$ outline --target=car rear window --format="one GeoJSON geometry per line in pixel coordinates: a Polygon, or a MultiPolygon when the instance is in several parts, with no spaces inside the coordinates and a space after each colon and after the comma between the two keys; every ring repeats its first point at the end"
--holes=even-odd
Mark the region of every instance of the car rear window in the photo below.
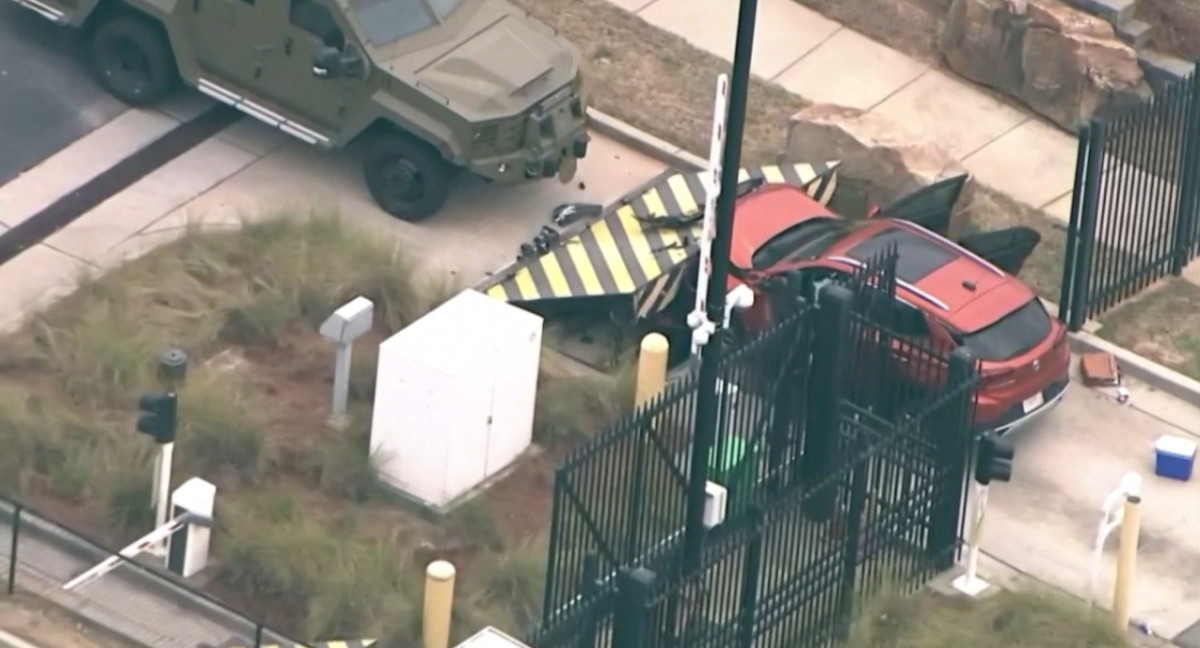
{"type": "Polygon", "coordinates": [[[1006,360],[1025,353],[1047,337],[1052,327],[1050,316],[1036,297],[1029,302],[990,325],[970,334],[958,334],[954,336],[959,344],[968,348],[981,360],[990,361],[999,361],[1006,360]]]}
{"type": "Polygon", "coordinates": [[[775,235],[752,253],[751,264],[753,269],[766,269],[785,260],[796,260],[816,257],[842,239],[847,233],[871,223],[867,221],[852,221],[830,216],[822,216],[809,219],[791,226],[775,235]]]}

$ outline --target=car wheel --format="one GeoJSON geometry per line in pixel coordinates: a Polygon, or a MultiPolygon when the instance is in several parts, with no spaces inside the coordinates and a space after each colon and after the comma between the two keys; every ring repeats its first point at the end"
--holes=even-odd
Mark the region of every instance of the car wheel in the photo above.
{"type": "Polygon", "coordinates": [[[160,28],[146,19],[134,16],[118,16],[100,25],[91,39],[91,65],[99,83],[112,95],[131,106],[149,106],[162,100],[174,89],[178,76],[169,42],[160,28]]]}
{"type": "Polygon", "coordinates": [[[409,222],[420,222],[439,212],[448,197],[454,170],[438,153],[425,143],[400,135],[389,135],[372,144],[364,162],[364,174],[371,195],[384,210],[396,218],[409,222]]]}

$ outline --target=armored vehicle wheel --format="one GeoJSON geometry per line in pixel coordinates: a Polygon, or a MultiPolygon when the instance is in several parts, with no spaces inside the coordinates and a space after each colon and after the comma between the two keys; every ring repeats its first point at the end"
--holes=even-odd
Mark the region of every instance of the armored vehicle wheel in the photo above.
{"type": "Polygon", "coordinates": [[[165,98],[174,87],[178,77],[171,48],[165,36],[157,26],[142,17],[124,15],[112,18],[98,26],[91,39],[91,64],[98,81],[111,95],[132,106],[146,106],[154,104],[165,98]]]}
{"type": "Polygon", "coordinates": [[[384,135],[370,146],[364,164],[365,177],[371,195],[384,210],[399,219],[410,222],[422,221],[436,214],[447,200],[454,170],[435,150],[423,143],[402,135],[384,135]]]}

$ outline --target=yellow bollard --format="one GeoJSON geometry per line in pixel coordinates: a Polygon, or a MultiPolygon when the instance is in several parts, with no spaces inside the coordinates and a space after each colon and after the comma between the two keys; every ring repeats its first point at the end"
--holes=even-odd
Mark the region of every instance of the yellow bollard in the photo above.
{"type": "Polygon", "coordinates": [[[1130,600],[1136,567],[1140,528],[1140,495],[1127,495],[1124,505],[1116,574],[1114,586],[1113,613],[1116,628],[1123,633],[1128,630],[1130,619],[1130,600]]]}
{"type": "Polygon", "coordinates": [[[664,387],[666,382],[669,346],[667,338],[660,333],[653,332],[646,335],[641,342],[638,360],[635,394],[635,406],[640,407],[658,395],[664,387]]]}
{"type": "Polygon", "coordinates": [[[447,561],[438,560],[427,565],[426,576],[423,621],[423,648],[448,648],[450,639],[451,619],[456,568],[447,561]]]}

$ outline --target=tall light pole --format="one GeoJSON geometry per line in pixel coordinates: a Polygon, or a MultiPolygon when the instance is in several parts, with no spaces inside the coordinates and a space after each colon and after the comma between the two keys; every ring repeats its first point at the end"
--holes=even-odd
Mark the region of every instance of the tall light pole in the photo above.
{"type": "Polygon", "coordinates": [[[734,207],[737,197],[742,143],[751,71],[750,67],[758,0],[740,0],[739,10],[722,161],[720,188],[716,208],[716,230],[711,252],[712,264],[708,287],[707,319],[715,324],[714,343],[706,345],[702,356],[697,390],[696,421],[693,441],[684,542],[685,569],[691,570],[699,567],[705,531],[703,518],[709,454],[716,436],[718,405],[718,371],[723,352],[720,337],[724,319],[734,207]]]}

